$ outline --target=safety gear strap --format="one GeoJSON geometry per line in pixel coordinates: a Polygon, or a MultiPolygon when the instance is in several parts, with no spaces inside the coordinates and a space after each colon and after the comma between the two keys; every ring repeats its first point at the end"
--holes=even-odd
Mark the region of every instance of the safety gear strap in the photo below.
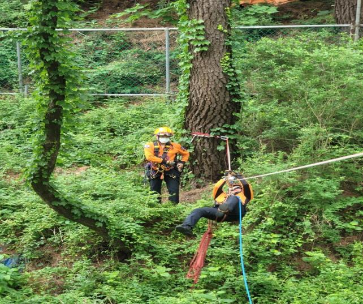
{"type": "MultiPolygon", "coordinates": [[[[162,179],[164,178],[163,174],[165,170],[166,166],[161,164],[157,164],[157,169],[153,175],[155,177],[159,172],[162,173],[160,178],[162,179]]],[[[153,143],[154,147],[154,156],[159,157],[160,147],[158,141],[154,141],[153,143]]],[[[167,154],[171,147],[172,147],[171,143],[167,143],[164,148],[163,153],[161,157],[162,159],[166,159],[167,154]]],[[[173,167],[168,167],[166,168],[170,169],[173,167]]]]}
{"type": "Polygon", "coordinates": [[[229,213],[224,213],[223,218],[218,222],[224,222],[228,214],[229,213]]]}
{"type": "MultiPolygon", "coordinates": [[[[153,142],[154,146],[154,156],[159,157],[160,146],[159,145],[158,141],[155,141],[153,142]]],[[[166,156],[169,150],[170,150],[171,144],[169,143],[168,142],[165,146],[164,150],[163,151],[162,157],[163,159],[167,157],[166,156]]]]}
{"type": "Polygon", "coordinates": [[[245,179],[240,176],[239,179],[241,182],[243,186],[243,194],[245,195],[246,199],[243,205],[245,205],[253,198],[253,194],[251,186],[245,179]]]}

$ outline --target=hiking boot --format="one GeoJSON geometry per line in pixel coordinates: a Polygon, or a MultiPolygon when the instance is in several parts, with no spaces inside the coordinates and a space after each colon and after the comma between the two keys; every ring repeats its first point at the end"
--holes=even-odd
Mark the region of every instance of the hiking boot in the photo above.
{"type": "Polygon", "coordinates": [[[181,224],[181,225],[176,226],[175,230],[178,232],[188,236],[193,236],[192,228],[190,226],[184,225],[181,224]]]}

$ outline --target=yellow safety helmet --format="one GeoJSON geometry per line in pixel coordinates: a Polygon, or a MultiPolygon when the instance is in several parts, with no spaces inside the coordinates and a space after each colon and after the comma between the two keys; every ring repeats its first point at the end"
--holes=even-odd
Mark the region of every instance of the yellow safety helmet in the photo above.
{"type": "Polygon", "coordinates": [[[173,135],[173,131],[168,127],[159,127],[161,128],[157,128],[154,132],[154,135],[159,136],[166,135],[164,136],[169,136],[169,137],[173,135]]]}

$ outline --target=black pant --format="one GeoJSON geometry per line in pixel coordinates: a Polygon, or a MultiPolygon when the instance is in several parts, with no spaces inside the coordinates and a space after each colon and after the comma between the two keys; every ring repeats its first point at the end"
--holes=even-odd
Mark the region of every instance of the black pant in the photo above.
{"type": "MultiPolygon", "coordinates": [[[[175,204],[179,203],[179,192],[180,174],[177,170],[173,169],[169,170],[171,171],[165,172],[164,173],[164,178],[169,194],[169,200],[175,204]]],[[[150,190],[158,193],[160,202],[161,202],[161,196],[160,198],[162,183],[161,174],[159,174],[154,177],[149,179],[150,185],[150,190]]]]}
{"type": "Polygon", "coordinates": [[[194,209],[187,217],[182,224],[189,226],[193,228],[199,220],[199,219],[203,217],[212,220],[220,221],[223,220],[228,222],[239,221],[239,205],[241,208],[242,218],[246,213],[246,207],[240,203],[237,197],[232,196],[227,199],[226,204],[228,204],[228,209],[230,210],[226,217],[225,217],[218,212],[218,206],[212,207],[205,207],[194,209]]]}

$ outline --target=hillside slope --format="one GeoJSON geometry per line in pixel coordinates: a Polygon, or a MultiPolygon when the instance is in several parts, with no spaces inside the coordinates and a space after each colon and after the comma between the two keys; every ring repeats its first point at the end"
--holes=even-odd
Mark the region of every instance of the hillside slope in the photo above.
{"type": "MultiPolygon", "coordinates": [[[[90,98],[65,126],[62,145],[52,183],[68,198],[93,210],[109,219],[115,232],[124,240],[133,252],[125,261],[115,247],[85,227],[69,221],[52,211],[25,184],[24,169],[31,163],[34,146],[34,132],[39,129],[37,109],[40,105],[31,97],[1,97],[0,109],[0,261],[10,258],[15,268],[0,264],[0,304],[75,304],[166,304],[248,303],[240,265],[239,223],[221,223],[214,227],[214,233],[199,282],[195,285],[185,277],[202,235],[206,231],[208,222],[203,218],[194,229],[195,237],[185,237],[174,230],[194,208],[213,205],[210,195],[210,186],[204,180],[196,180],[187,167],[183,175],[181,204],[175,206],[167,202],[160,205],[144,183],[143,144],[152,139],[153,130],[160,125],[167,125],[176,130],[176,139],[192,149],[191,138],[180,128],[183,105],[160,98],[90,98]]],[[[255,31],[249,36],[244,32],[233,40],[235,51],[234,64],[239,68],[243,108],[232,130],[239,152],[233,159],[233,169],[248,176],[272,172],[360,152],[363,146],[362,67],[362,44],[353,44],[347,36],[334,30],[308,31],[310,30],[277,32],[255,31]]],[[[261,304],[348,304],[362,304],[363,232],[363,197],[362,158],[251,180],[255,195],[242,222],[244,259],[250,291],[254,303],[261,304]]],[[[115,87],[142,88],[110,73],[114,70],[139,79],[141,74],[135,73],[135,65],[123,65],[119,63],[159,58],[159,54],[134,43],[135,39],[124,35],[115,36],[99,35],[96,41],[90,34],[76,41],[77,63],[91,60],[105,80],[115,87]],[[120,45],[118,52],[108,52],[111,46],[120,45]]],[[[147,87],[151,88],[161,73],[157,70],[147,87]]],[[[143,77],[156,70],[143,68],[143,77]]],[[[107,24],[105,17],[100,15],[101,25],[107,24]]]]}

